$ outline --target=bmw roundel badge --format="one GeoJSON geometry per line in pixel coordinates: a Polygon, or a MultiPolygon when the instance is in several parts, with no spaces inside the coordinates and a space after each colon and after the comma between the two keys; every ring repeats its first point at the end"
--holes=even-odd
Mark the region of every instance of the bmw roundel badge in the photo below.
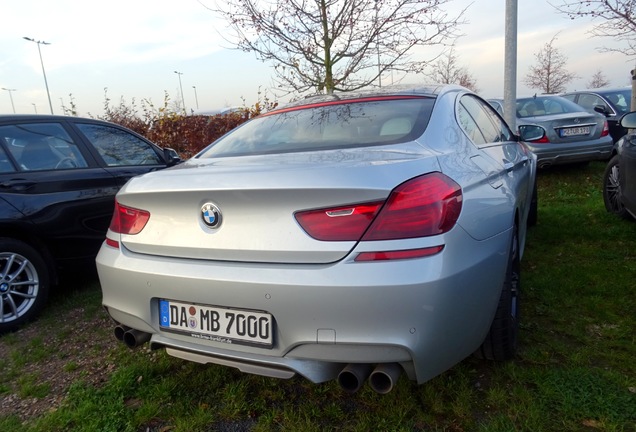
{"type": "Polygon", "coordinates": [[[221,223],[221,213],[217,206],[211,203],[207,203],[202,206],[201,211],[201,216],[203,221],[207,227],[212,228],[218,228],[221,223]]]}

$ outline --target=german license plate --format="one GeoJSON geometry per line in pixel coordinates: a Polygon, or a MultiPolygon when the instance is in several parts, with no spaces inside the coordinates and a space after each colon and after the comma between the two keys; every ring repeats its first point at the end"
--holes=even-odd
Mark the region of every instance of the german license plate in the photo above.
{"type": "Polygon", "coordinates": [[[195,338],[228,343],[236,343],[246,345],[257,345],[267,347],[273,347],[273,327],[271,314],[263,312],[227,308],[215,306],[192,304],[169,300],[159,300],[159,308],[160,326],[162,330],[185,333],[195,338]]]}
{"type": "Polygon", "coordinates": [[[585,135],[589,135],[590,131],[590,127],[588,126],[584,126],[586,127],[578,127],[566,128],[560,129],[560,136],[563,137],[567,137],[585,135]]]}

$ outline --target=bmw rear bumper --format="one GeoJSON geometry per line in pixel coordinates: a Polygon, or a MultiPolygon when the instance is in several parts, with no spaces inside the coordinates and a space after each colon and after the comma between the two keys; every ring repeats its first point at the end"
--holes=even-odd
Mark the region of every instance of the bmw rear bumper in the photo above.
{"type": "Polygon", "coordinates": [[[472,353],[480,345],[489,329],[499,299],[510,248],[511,229],[482,241],[473,240],[459,225],[440,237],[406,241],[414,243],[446,244],[444,250],[433,256],[409,260],[354,262],[355,255],[338,262],[323,265],[241,263],[169,258],[132,253],[123,246],[119,250],[103,244],[96,260],[103,293],[103,304],[114,320],[125,326],[151,334],[150,343],[153,348],[166,347],[170,354],[190,360],[229,365],[247,372],[286,378],[297,373],[314,382],[330,381],[347,363],[400,363],[410,379],[422,383],[448,369],[472,353]],[[162,331],[159,325],[159,299],[169,299],[198,304],[264,311],[273,315],[274,323],[274,342],[271,348],[241,345],[194,338],[188,335],[162,331]]]}

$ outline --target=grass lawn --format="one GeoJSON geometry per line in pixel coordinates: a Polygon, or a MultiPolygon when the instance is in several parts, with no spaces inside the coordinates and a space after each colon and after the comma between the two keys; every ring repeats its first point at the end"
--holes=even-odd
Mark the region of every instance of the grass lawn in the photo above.
{"type": "Polygon", "coordinates": [[[303,379],[279,380],[244,374],[226,367],[189,363],[143,348],[133,351],[114,341],[111,324],[100,307],[99,283],[90,279],[82,288],[70,288],[55,296],[41,320],[18,332],[0,337],[0,431],[449,431],[636,431],[636,223],[615,218],[604,210],[601,190],[604,162],[582,166],[555,168],[539,172],[539,224],[530,230],[522,266],[521,332],[518,359],[507,363],[492,363],[470,358],[425,384],[417,386],[402,376],[395,389],[387,395],[378,395],[366,386],[353,396],[341,391],[335,382],[315,385],[303,379]],[[21,404],[40,408],[30,414],[28,409],[1,410],[21,404]]]}

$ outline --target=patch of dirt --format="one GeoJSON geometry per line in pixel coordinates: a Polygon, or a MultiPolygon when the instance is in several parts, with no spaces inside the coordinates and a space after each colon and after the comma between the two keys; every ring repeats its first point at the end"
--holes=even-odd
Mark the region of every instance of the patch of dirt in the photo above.
{"type": "Polygon", "coordinates": [[[38,320],[13,333],[0,338],[0,416],[17,415],[22,421],[34,418],[59,408],[63,401],[72,383],[80,380],[97,387],[105,382],[115,368],[115,364],[107,353],[115,349],[117,342],[113,335],[114,323],[101,308],[92,316],[88,317],[84,308],[79,307],[57,315],[55,320],[47,319],[38,320]],[[44,388],[42,392],[46,396],[38,397],[25,395],[25,379],[37,386],[44,388]],[[49,328],[52,322],[55,328],[49,328]],[[81,329],[90,329],[83,333],[81,329]]]}

